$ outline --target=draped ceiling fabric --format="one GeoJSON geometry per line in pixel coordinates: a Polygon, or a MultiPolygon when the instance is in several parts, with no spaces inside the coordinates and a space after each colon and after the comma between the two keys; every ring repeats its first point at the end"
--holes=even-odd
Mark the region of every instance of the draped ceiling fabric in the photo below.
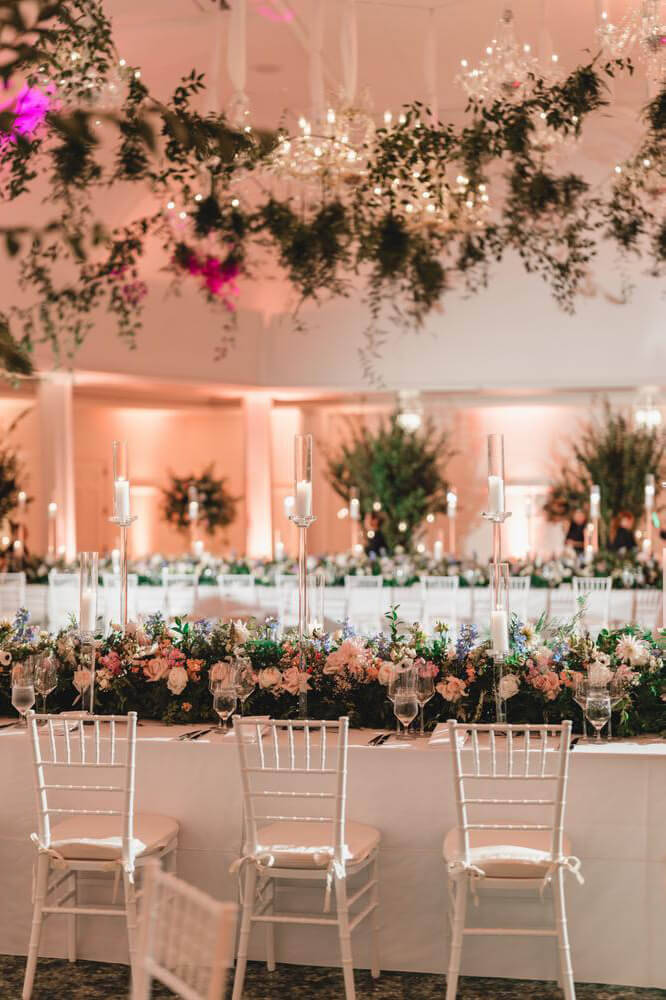
{"type": "MultiPolygon", "coordinates": [[[[182,76],[195,67],[212,79],[214,92],[203,99],[202,108],[227,107],[234,92],[246,91],[255,127],[275,127],[287,108],[292,122],[343,86],[348,93],[369,91],[377,118],[414,98],[437,103],[441,119],[460,122],[466,97],[454,82],[462,56],[476,62],[493,35],[502,4],[474,0],[404,0],[400,4],[332,0],[245,0],[243,11],[219,13],[212,4],[173,0],[166,6],[159,0],[108,0],[120,54],[138,66],[158,96],[167,97],[182,76]]],[[[538,276],[526,276],[517,261],[507,260],[491,277],[489,288],[468,298],[462,288],[446,295],[418,336],[387,326],[388,337],[378,369],[388,387],[477,388],[500,386],[628,386],[656,380],[666,371],[666,348],[662,330],[663,299],[659,281],[645,276],[640,260],[621,265],[610,255],[596,263],[587,295],[579,297],[574,317],[562,314],[538,276]],[[620,305],[625,278],[636,286],[631,302],[620,305]]],[[[293,322],[294,294],[283,276],[257,261],[251,277],[241,279],[236,345],[224,361],[212,362],[223,317],[203,301],[195,287],[184,289],[182,298],[164,297],[169,284],[157,246],[141,265],[150,291],[137,352],[129,352],[117,338],[107,317],[103,315],[74,363],[79,370],[189,379],[214,379],[237,386],[359,389],[365,385],[357,354],[370,315],[359,294],[303,310],[304,333],[293,322]]],[[[540,51],[554,48],[564,71],[572,68],[596,48],[594,32],[598,3],[561,0],[556,3],[519,0],[513,4],[518,37],[540,51]]],[[[572,165],[598,184],[630,152],[637,133],[639,111],[648,96],[644,74],[614,84],[618,105],[611,118],[599,113],[572,165]]],[[[105,194],[100,210],[116,225],[131,217],[142,197],[141,210],[151,209],[148,195],[126,190],[105,194]]],[[[0,292],[5,300],[17,277],[12,265],[0,268],[0,292]]],[[[18,204],[8,207],[8,216],[29,223],[18,204]]],[[[36,358],[44,369],[53,364],[46,348],[36,358]]],[[[32,212],[49,212],[35,197],[31,199],[32,212]]]]}

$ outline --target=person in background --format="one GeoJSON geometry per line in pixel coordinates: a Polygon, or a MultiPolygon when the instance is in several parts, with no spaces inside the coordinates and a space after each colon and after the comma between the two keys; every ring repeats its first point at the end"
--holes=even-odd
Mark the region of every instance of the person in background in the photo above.
{"type": "Polygon", "coordinates": [[[368,556],[372,554],[379,555],[387,551],[387,542],[381,527],[382,523],[381,515],[376,512],[372,512],[368,519],[368,527],[367,531],[365,551],[368,556]]]}
{"type": "Polygon", "coordinates": [[[584,548],[584,537],[585,527],[587,519],[585,511],[580,508],[578,508],[573,511],[568,531],[565,540],[565,546],[572,548],[578,553],[582,553],[584,548]]]}
{"type": "Polygon", "coordinates": [[[635,529],[635,519],[633,513],[626,511],[621,511],[614,520],[614,529],[611,533],[610,549],[614,551],[626,550],[628,551],[636,548],[635,529]]]}

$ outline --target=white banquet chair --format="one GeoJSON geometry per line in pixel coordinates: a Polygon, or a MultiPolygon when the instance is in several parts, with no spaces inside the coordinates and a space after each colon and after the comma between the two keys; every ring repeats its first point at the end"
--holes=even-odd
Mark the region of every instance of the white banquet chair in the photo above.
{"type": "Polygon", "coordinates": [[[176,616],[183,617],[192,614],[198,599],[198,579],[196,573],[187,573],[171,572],[167,566],[162,571],[161,576],[164,593],[164,613],[168,621],[176,616]]]}
{"type": "Polygon", "coordinates": [[[634,623],[643,629],[653,631],[659,628],[661,622],[662,600],[662,589],[638,589],[634,591],[632,617],[634,623]]]}
{"type": "Polygon", "coordinates": [[[235,716],[234,722],[242,782],[246,834],[241,856],[231,868],[244,872],[239,940],[232,1000],[242,998],[250,933],[254,923],[266,926],[267,969],[275,970],[274,924],[310,924],[337,928],[342,960],[346,1000],[355,1000],[351,932],[366,918],[371,917],[372,946],[371,971],[373,978],[379,977],[378,924],[378,851],[381,833],[373,827],[349,821],[346,815],[347,790],[348,720],[345,716],[336,721],[269,720],[261,724],[235,716]],[[324,888],[324,904],[321,916],[277,911],[278,883],[286,880],[317,882],[324,888]],[[361,872],[368,877],[348,894],[347,881],[361,872]],[[333,889],[335,913],[328,916],[333,889]],[[354,914],[349,911],[358,903],[362,904],[354,914]]]}
{"type": "Polygon", "coordinates": [[[426,575],[421,577],[421,623],[427,635],[432,635],[435,625],[439,622],[445,623],[454,636],[457,632],[457,603],[459,584],[459,576],[430,576],[426,575]]]}
{"type": "Polygon", "coordinates": [[[47,608],[49,628],[54,631],[69,625],[72,616],[78,619],[80,598],[80,576],[78,571],[59,571],[51,568],[48,578],[48,585],[47,608]]]}
{"type": "Polygon", "coordinates": [[[345,580],[346,616],[353,628],[361,634],[373,634],[382,631],[384,607],[383,576],[346,575],[345,580]]]}
{"type": "Polygon", "coordinates": [[[564,870],[571,870],[582,883],[579,860],[571,855],[571,845],[563,831],[571,731],[570,720],[558,726],[468,725],[449,720],[448,727],[453,760],[453,775],[458,825],[446,834],[442,851],[448,869],[451,907],[451,940],[447,979],[446,1000],[456,998],[464,935],[519,935],[557,938],[560,980],[566,1000],[575,1000],[564,891],[564,870]],[[555,919],[551,927],[467,927],[465,917],[469,889],[477,899],[479,889],[521,893],[532,888],[541,895],[549,884],[552,888],[555,919]]]}
{"type": "Polygon", "coordinates": [[[29,736],[33,758],[38,828],[32,839],[37,851],[33,896],[33,913],[22,998],[31,999],[43,920],[55,913],[68,915],[68,961],[76,961],[76,916],[121,916],[126,920],[131,968],[135,968],[137,924],[137,871],[148,858],[174,857],[178,836],[178,823],[170,817],[153,814],[134,814],[137,715],[133,711],[126,716],[38,715],[31,711],[28,715],[29,736]],[[124,888],[123,905],[84,905],[79,899],[79,875],[92,872],[114,875],[114,902],[116,882],[122,877],[124,888]]]}
{"type": "Polygon", "coordinates": [[[529,599],[531,587],[531,581],[529,576],[516,576],[512,575],[509,579],[509,606],[511,614],[515,614],[521,623],[527,623],[529,616],[529,599]]]}
{"type": "Polygon", "coordinates": [[[150,1000],[153,980],[161,983],[184,1000],[223,1000],[228,970],[233,962],[234,939],[237,905],[230,903],[222,903],[170,873],[164,872],[156,861],[150,860],[145,866],[135,977],[132,986],[131,1000],[150,1000]]]}
{"type": "Polygon", "coordinates": [[[277,616],[280,636],[285,629],[298,625],[299,617],[299,602],[298,577],[292,574],[285,574],[277,573],[276,578],[277,602],[277,616]]]}
{"type": "MultiPolygon", "coordinates": [[[[120,623],[120,575],[105,570],[102,574],[104,613],[104,634],[109,631],[111,623],[120,623]]],[[[128,588],[127,592],[128,612],[128,622],[138,622],[138,573],[128,573],[127,578],[128,588]]]]}
{"type": "Polygon", "coordinates": [[[247,605],[255,603],[255,578],[253,574],[235,574],[225,573],[217,575],[217,580],[219,596],[223,599],[232,599],[247,605]]]}
{"type": "Polygon", "coordinates": [[[593,635],[608,627],[610,615],[610,606],[612,577],[574,577],[572,582],[573,608],[574,615],[580,611],[579,598],[584,598],[585,602],[581,623],[593,635]]]}
{"type": "Polygon", "coordinates": [[[26,574],[22,572],[1,572],[0,577],[0,618],[14,618],[18,609],[26,607],[26,574]]]}

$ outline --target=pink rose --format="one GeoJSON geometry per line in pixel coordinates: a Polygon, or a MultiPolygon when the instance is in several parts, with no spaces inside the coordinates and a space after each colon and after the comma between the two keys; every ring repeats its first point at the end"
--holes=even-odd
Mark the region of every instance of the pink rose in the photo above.
{"type": "Polygon", "coordinates": [[[436,689],[444,699],[449,702],[456,702],[466,695],[466,685],[464,681],[450,674],[447,678],[436,685],[436,689]]]}
{"type": "Polygon", "coordinates": [[[151,683],[156,682],[164,678],[170,669],[169,659],[162,656],[158,656],[146,662],[143,666],[143,672],[147,681],[151,683]]]}
{"type": "Polygon", "coordinates": [[[297,667],[293,666],[284,671],[282,677],[282,682],[284,690],[293,695],[309,690],[310,686],[310,678],[308,672],[300,672],[297,667]]]}

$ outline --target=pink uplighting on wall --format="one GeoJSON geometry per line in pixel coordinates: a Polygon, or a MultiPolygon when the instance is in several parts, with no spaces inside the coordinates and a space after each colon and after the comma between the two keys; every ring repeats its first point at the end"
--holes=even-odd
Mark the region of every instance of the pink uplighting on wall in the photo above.
{"type": "Polygon", "coordinates": [[[289,7],[276,6],[265,0],[255,0],[255,7],[258,14],[275,23],[288,23],[294,20],[294,13],[289,7]]]}

